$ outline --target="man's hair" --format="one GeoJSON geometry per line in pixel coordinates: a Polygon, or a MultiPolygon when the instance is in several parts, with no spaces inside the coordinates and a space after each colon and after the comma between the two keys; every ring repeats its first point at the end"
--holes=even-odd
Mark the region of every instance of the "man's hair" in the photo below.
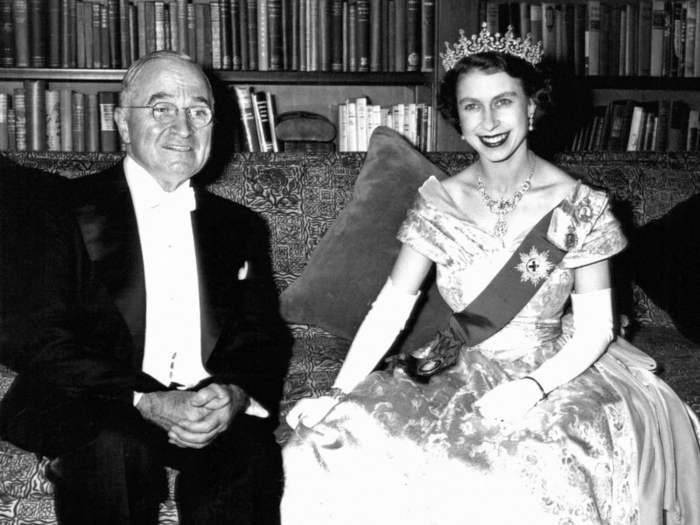
{"type": "Polygon", "coordinates": [[[169,50],[159,50],[143,56],[131,64],[124,75],[119,96],[119,103],[121,107],[128,106],[133,92],[134,84],[138,76],[147,64],[156,60],[166,60],[186,62],[195,66],[205,80],[213,109],[214,102],[213,91],[208,78],[200,66],[188,55],[181,52],[169,50]]]}

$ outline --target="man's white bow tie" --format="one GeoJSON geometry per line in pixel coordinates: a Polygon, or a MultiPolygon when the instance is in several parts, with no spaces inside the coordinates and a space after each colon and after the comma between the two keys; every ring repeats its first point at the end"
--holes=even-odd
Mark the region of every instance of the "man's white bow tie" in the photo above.
{"type": "Polygon", "coordinates": [[[190,212],[196,209],[196,204],[194,191],[191,185],[187,184],[183,184],[174,191],[172,192],[163,192],[162,199],[159,205],[173,210],[190,212]]]}

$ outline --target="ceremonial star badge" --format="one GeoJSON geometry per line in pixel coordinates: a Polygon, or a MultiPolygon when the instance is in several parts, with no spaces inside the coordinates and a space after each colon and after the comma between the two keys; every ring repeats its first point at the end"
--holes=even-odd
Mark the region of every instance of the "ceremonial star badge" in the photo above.
{"type": "Polygon", "coordinates": [[[537,285],[539,281],[547,277],[553,265],[548,259],[549,251],[545,251],[540,254],[535,247],[532,247],[529,253],[521,253],[520,258],[521,262],[515,268],[521,273],[521,282],[531,281],[533,285],[537,285]]]}

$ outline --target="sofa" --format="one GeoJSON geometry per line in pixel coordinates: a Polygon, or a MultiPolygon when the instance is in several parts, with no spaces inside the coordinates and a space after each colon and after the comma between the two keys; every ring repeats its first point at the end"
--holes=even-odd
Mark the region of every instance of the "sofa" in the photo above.
{"type": "MultiPolygon", "coordinates": [[[[689,243],[679,242],[697,237],[691,218],[700,206],[696,197],[700,192],[700,155],[687,153],[576,153],[560,153],[553,161],[575,177],[611,191],[613,208],[617,211],[633,244],[613,263],[621,330],[627,338],[654,357],[660,363],[658,372],[696,412],[700,413],[700,340],[693,322],[698,315],[689,298],[699,284],[691,269],[700,267],[700,250],[683,252],[689,243]]],[[[270,226],[272,258],[276,282],[281,295],[304,274],[309,259],[341,213],[357,199],[368,197],[357,195],[356,180],[366,176],[365,153],[308,154],[286,153],[235,153],[224,163],[221,176],[209,184],[210,191],[246,205],[262,215],[270,226]]],[[[285,385],[278,436],[281,445],[290,434],[282,418],[299,398],[316,395],[331,384],[349,346],[348,334],[291,318],[289,326],[295,341],[285,385]]],[[[45,477],[47,460],[0,441],[0,524],[15,525],[54,523],[51,483],[45,477]]],[[[121,154],[93,153],[15,152],[6,154],[15,162],[70,177],[88,176],[120,160],[121,154]]],[[[425,157],[447,175],[453,175],[475,159],[471,153],[428,153],[425,157]]],[[[162,506],[160,523],[177,523],[177,512],[172,497],[162,506]]],[[[15,378],[13,370],[0,365],[0,399],[15,378]]],[[[388,168],[401,177],[403,158],[388,168]]],[[[373,171],[380,171],[386,159],[379,154],[373,171]]],[[[178,473],[170,471],[171,482],[178,473]]]]}

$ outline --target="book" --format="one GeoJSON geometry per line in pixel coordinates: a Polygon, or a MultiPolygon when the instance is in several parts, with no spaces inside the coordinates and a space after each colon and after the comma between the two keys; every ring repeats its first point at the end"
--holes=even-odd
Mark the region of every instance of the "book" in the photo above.
{"type": "Polygon", "coordinates": [[[256,123],[250,86],[239,85],[232,86],[239,109],[247,148],[249,152],[260,152],[261,150],[256,123]]]}
{"type": "Polygon", "coordinates": [[[421,0],[407,0],[406,11],[406,27],[405,31],[406,47],[406,71],[420,71],[420,44],[421,40],[420,31],[421,7],[421,0]]]}
{"type": "Polygon", "coordinates": [[[14,67],[29,67],[30,63],[30,46],[29,17],[27,0],[12,0],[12,19],[14,35],[14,67]]]}
{"type": "Polygon", "coordinates": [[[119,151],[119,140],[118,131],[114,119],[114,111],[118,104],[118,93],[111,91],[101,91],[96,94],[98,98],[100,151],[107,152],[115,152],[119,151]]]}
{"type": "Polygon", "coordinates": [[[220,44],[221,68],[225,70],[233,70],[232,59],[232,41],[231,10],[231,0],[220,0],[219,6],[220,10],[219,18],[220,24],[220,44]]]}
{"type": "Polygon", "coordinates": [[[63,151],[69,152],[73,151],[73,93],[71,89],[62,89],[57,92],[60,102],[58,106],[60,115],[58,117],[60,124],[60,150],[63,151]]]}
{"type": "Polygon", "coordinates": [[[331,0],[318,0],[318,7],[317,24],[318,28],[316,45],[317,53],[317,66],[319,71],[331,71],[331,0]]]}
{"type": "Polygon", "coordinates": [[[331,70],[339,72],[343,70],[343,6],[344,2],[341,0],[331,0],[331,70]]]}
{"type": "Polygon", "coordinates": [[[100,151],[100,132],[98,94],[86,94],[86,101],[85,130],[86,151],[91,152],[95,152],[100,151]]]}
{"type": "Polygon", "coordinates": [[[239,0],[239,15],[240,21],[239,25],[240,33],[240,46],[241,66],[241,70],[246,71],[251,69],[249,57],[248,32],[248,17],[247,0],[239,0]]]}
{"type": "Polygon", "coordinates": [[[338,104],[338,151],[343,152],[349,151],[348,147],[348,117],[347,104],[338,104]]]}
{"type": "Polygon", "coordinates": [[[663,152],[667,150],[668,140],[669,116],[670,116],[671,102],[668,100],[660,100],[658,104],[658,116],[657,135],[655,141],[655,146],[654,151],[663,152]]]}
{"type": "Polygon", "coordinates": [[[76,6],[77,10],[76,21],[77,59],[76,57],[77,67],[82,69],[86,67],[85,17],[86,8],[91,9],[89,5],[87,6],[83,3],[77,3],[76,6]]]}
{"type": "Polygon", "coordinates": [[[9,139],[8,116],[10,98],[7,93],[0,93],[0,151],[9,151],[9,139]]]}
{"type": "Polygon", "coordinates": [[[368,111],[369,101],[367,97],[358,97],[354,99],[356,111],[356,133],[357,137],[356,144],[356,151],[367,151],[368,147],[368,111]]]}
{"type": "Polygon", "coordinates": [[[435,43],[436,11],[435,0],[422,0],[421,5],[421,55],[422,59],[421,64],[421,71],[426,72],[432,72],[435,68],[435,43]]]}
{"type": "Polygon", "coordinates": [[[532,41],[536,43],[543,41],[543,8],[541,3],[532,3],[530,6],[530,26],[532,37],[532,41]]]}
{"type": "MultiPolygon", "coordinates": [[[[370,29],[370,0],[357,0],[356,41],[357,71],[362,72],[366,72],[370,71],[371,34],[370,29]]],[[[416,2],[420,0],[409,0],[416,2]]]]}
{"type": "Polygon", "coordinates": [[[358,151],[357,132],[357,106],[354,99],[349,99],[346,101],[347,113],[347,152],[353,152],[358,151]]]}
{"type": "Polygon", "coordinates": [[[257,0],[247,0],[247,22],[249,69],[252,70],[259,70],[258,61],[259,57],[258,44],[258,13],[257,0]]]}
{"type": "MultiPolygon", "coordinates": [[[[187,0],[177,0],[177,20],[179,51],[188,55],[191,53],[190,46],[189,37],[188,4],[187,0]]],[[[193,52],[191,56],[195,56],[193,52]]],[[[236,0],[234,0],[235,4],[236,0]]]]}
{"type": "Polygon", "coordinates": [[[697,4],[695,0],[687,1],[687,12],[685,25],[684,58],[684,69],[682,77],[695,77],[695,53],[696,27],[698,14],[697,11],[697,4]]]}
{"type": "MultiPolygon", "coordinates": [[[[93,43],[93,63],[95,68],[102,68],[102,40],[101,17],[101,12],[102,12],[100,4],[93,2],[92,5],[92,21],[93,25],[92,29],[93,43]]],[[[61,51],[61,60],[63,60],[63,54],[61,51]]]]}
{"type": "Polygon", "coordinates": [[[277,152],[281,151],[279,142],[276,134],[277,118],[278,113],[277,113],[275,97],[271,92],[265,92],[265,98],[267,109],[267,113],[269,121],[269,125],[271,141],[272,151],[277,152]]]}
{"type": "Polygon", "coordinates": [[[355,3],[348,5],[348,71],[354,72],[359,70],[358,59],[358,45],[357,41],[358,37],[357,24],[357,7],[355,3]]]}
{"type": "Polygon", "coordinates": [[[586,56],[586,74],[592,76],[599,75],[600,39],[600,0],[587,0],[588,12],[587,41],[588,42],[586,56]]]}
{"type": "Polygon", "coordinates": [[[259,91],[253,91],[251,94],[253,111],[255,118],[256,128],[258,133],[258,137],[261,152],[271,152],[273,147],[272,144],[272,136],[265,92],[259,91]]]}
{"type": "Polygon", "coordinates": [[[119,62],[121,68],[127,69],[131,62],[131,34],[129,11],[129,0],[120,0],[118,5],[119,39],[119,47],[120,51],[118,64],[119,62]]]}
{"type": "Polygon", "coordinates": [[[133,5],[129,5],[129,42],[130,54],[128,64],[129,66],[139,58],[138,37],[138,13],[137,6],[133,5]]]}
{"type": "MultiPolygon", "coordinates": [[[[27,150],[27,136],[26,113],[26,107],[25,92],[24,88],[14,88],[13,93],[13,110],[15,118],[15,149],[19,151],[27,150]]],[[[9,110],[8,112],[8,121],[9,119],[9,110]]]]}
{"type": "Polygon", "coordinates": [[[695,36],[694,63],[694,71],[696,77],[700,77],[700,5],[698,5],[700,0],[690,0],[696,2],[696,13],[695,36]]]}
{"type": "Polygon", "coordinates": [[[25,103],[26,119],[27,151],[42,151],[46,150],[46,82],[43,80],[25,80],[24,83],[25,103]]]}
{"type": "Polygon", "coordinates": [[[394,0],[396,13],[395,42],[395,71],[400,72],[406,71],[407,60],[406,53],[406,18],[407,0],[394,0]]]}
{"type": "Polygon", "coordinates": [[[281,4],[282,32],[282,50],[283,70],[292,70],[292,56],[293,52],[292,48],[293,14],[294,10],[292,4],[298,0],[282,0],[281,4]]]}
{"type": "MultiPolygon", "coordinates": [[[[102,67],[107,68],[114,67],[112,63],[113,55],[110,48],[111,43],[109,23],[109,12],[107,6],[100,5],[100,41],[101,61],[102,67]]],[[[69,65],[64,67],[70,67],[70,35],[64,41],[68,50],[63,53],[64,58],[69,65]]],[[[68,25],[70,25],[70,20],[68,16],[68,25]]]]}
{"type": "Polygon", "coordinates": [[[685,150],[688,151],[698,151],[698,142],[700,135],[700,110],[689,110],[687,140],[685,150]]]}
{"type": "Polygon", "coordinates": [[[282,13],[282,0],[268,0],[268,4],[267,8],[268,14],[268,34],[269,70],[276,71],[284,70],[283,24],[282,13]]]}
{"type": "Polygon", "coordinates": [[[238,71],[242,69],[241,26],[240,7],[239,0],[231,0],[230,5],[231,46],[231,66],[232,70],[238,71]]]}
{"type": "Polygon", "coordinates": [[[319,71],[319,37],[320,33],[319,24],[319,0],[307,0],[306,5],[306,22],[305,26],[306,30],[305,34],[306,38],[306,59],[308,71],[319,71]]]}
{"type": "MultiPolygon", "coordinates": [[[[109,55],[109,67],[114,69],[121,68],[121,25],[119,4],[121,0],[107,0],[108,39],[109,55]]],[[[69,35],[69,42],[72,38],[72,35],[69,35]]]]}
{"type": "Polygon", "coordinates": [[[584,76],[586,72],[586,20],[587,6],[584,4],[574,4],[574,48],[573,55],[574,73],[579,76],[584,76]]]}
{"type": "Polygon", "coordinates": [[[48,12],[45,0],[29,0],[28,7],[28,24],[31,31],[29,41],[30,49],[29,63],[30,67],[42,68],[46,66],[46,37],[45,28],[48,21],[48,12]]]}
{"type": "Polygon", "coordinates": [[[266,71],[270,70],[269,53],[268,26],[268,0],[258,0],[257,11],[257,29],[258,41],[257,45],[258,49],[258,57],[257,62],[259,71],[266,71]]]}
{"type": "Polygon", "coordinates": [[[78,92],[73,92],[72,109],[73,144],[73,151],[80,152],[86,151],[86,138],[85,134],[86,128],[86,109],[85,104],[86,98],[85,94],[78,92]]]}
{"type": "Polygon", "coordinates": [[[625,76],[635,76],[637,72],[638,40],[637,29],[638,31],[638,12],[637,5],[631,4],[626,5],[626,18],[625,47],[626,51],[625,60],[625,76]]]}
{"type": "Polygon", "coordinates": [[[385,70],[392,72],[396,71],[396,1],[390,1],[387,6],[386,37],[386,55],[387,61],[385,70]]]}
{"type": "Polygon", "coordinates": [[[648,0],[642,0],[639,5],[639,21],[637,47],[638,62],[637,73],[638,76],[650,76],[651,72],[652,32],[653,2],[648,0]]]}
{"type": "Polygon", "coordinates": [[[556,61],[556,43],[555,20],[555,4],[552,2],[542,2],[542,38],[544,54],[545,59],[556,61]]]}
{"type": "Polygon", "coordinates": [[[46,108],[46,150],[51,151],[62,151],[61,136],[61,117],[60,92],[57,90],[45,90],[46,108]]]}
{"type": "MultiPolygon", "coordinates": [[[[0,67],[12,67],[15,62],[14,39],[14,30],[12,4],[12,0],[0,0],[0,67]]],[[[58,0],[52,0],[54,3],[58,0]]]]}
{"type": "Polygon", "coordinates": [[[665,27],[665,1],[654,0],[652,4],[652,18],[651,41],[650,72],[650,76],[662,76],[663,66],[665,54],[664,49],[665,37],[664,39],[665,27]]]}
{"type": "Polygon", "coordinates": [[[383,66],[382,61],[382,30],[385,23],[382,19],[382,0],[370,0],[370,11],[369,15],[370,25],[370,49],[369,53],[370,61],[370,71],[376,72],[381,71],[383,66]]]}
{"type": "Polygon", "coordinates": [[[626,151],[638,151],[639,149],[640,137],[643,129],[642,125],[643,121],[644,109],[641,105],[635,105],[630,123],[630,128],[629,135],[626,147],[626,151]]]}
{"type": "Polygon", "coordinates": [[[683,151],[685,148],[688,118],[690,109],[687,103],[681,100],[671,100],[670,109],[668,118],[667,139],[667,144],[666,151],[672,152],[677,151],[683,151]]]}
{"type": "Polygon", "coordinates": [[[210,14],[210,29],[211,55],[211,68],[218,70],[222,69],[222,44],[221,37],[220,2],[209,2],[210,14]]]}

